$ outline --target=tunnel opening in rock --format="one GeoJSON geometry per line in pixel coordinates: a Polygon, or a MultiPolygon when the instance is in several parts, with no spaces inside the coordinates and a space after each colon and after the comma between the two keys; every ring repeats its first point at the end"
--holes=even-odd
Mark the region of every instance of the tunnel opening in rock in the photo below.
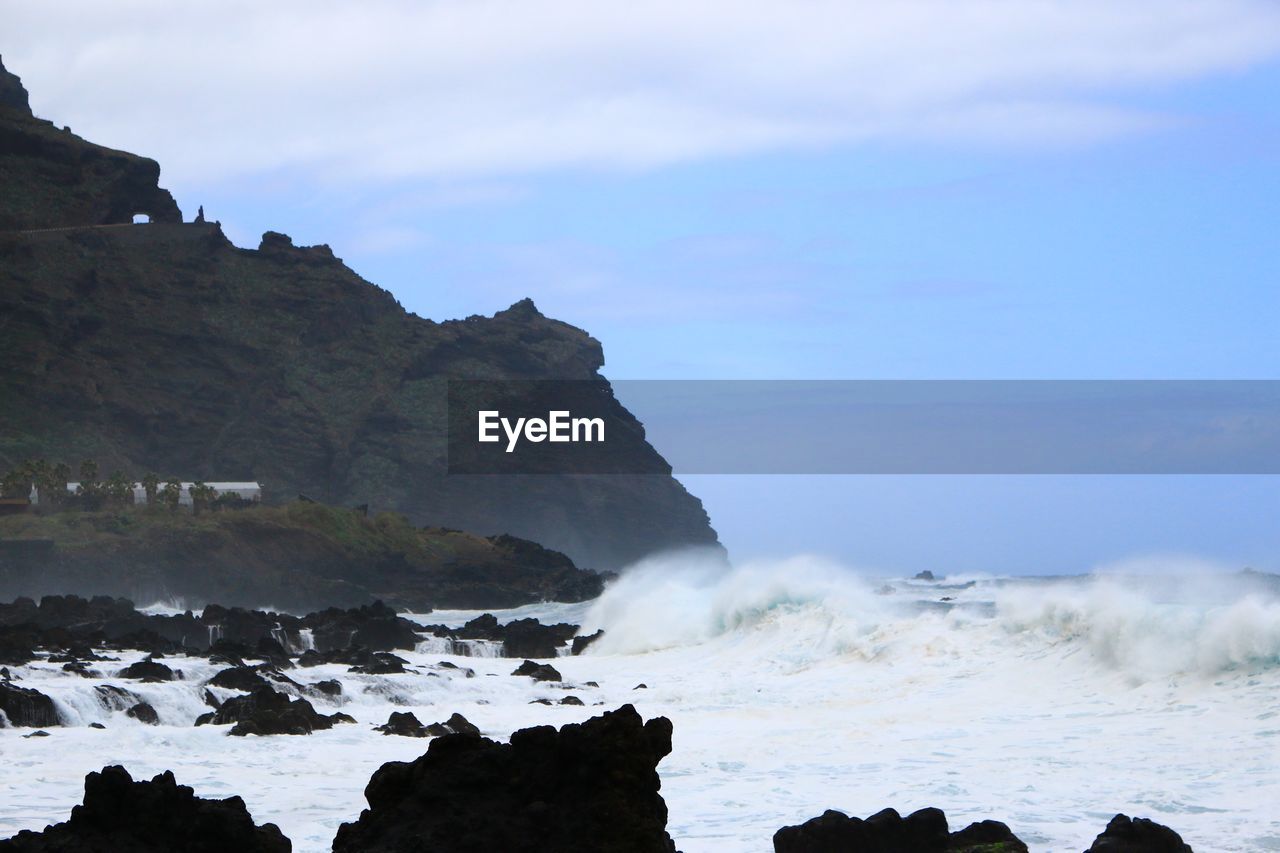
{"type": "Polygon", "coordinates": [[[132,217],[132,224],[149,224],[151,221],[151,216],[146,213],[135,213],[132,217]]]}

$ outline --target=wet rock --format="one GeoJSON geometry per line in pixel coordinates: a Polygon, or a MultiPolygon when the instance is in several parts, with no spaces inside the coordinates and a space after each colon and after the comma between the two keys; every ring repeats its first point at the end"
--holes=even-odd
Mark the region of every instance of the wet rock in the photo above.
{"type": "Polygon", "coordinates": [[[560,705],[583,706],[584,702],[579,698],[570,694],[561,699],[559,703],[560,705]]]}
{"type": "Polygon", "coordinates": [[[62,670],[66,672],[85,678],[100,678],[101,674],[98,670],[90,669],[86,664],[78,660],[63,663],[62,670]]]}
{"type": "Polygon", "coordinates": [[[567,643],[577,630],[577,626],[564,623],[546,626],[533,619],[520,619],[507,624],[503,631],[503,656],[515,658],[556,658],[558,649],[567,643]]]}
{"type": "Polygon", "coordinates": [[[270,686],[268,682],[256,669],[246,666],[239,666],[222,670],[213,676],[207,683],[212,686],[251,692],[257,689],[270,686]]]}
{"type": "Polygon", "coordinates": [[[247,695],[228,699],[216,711],[201,716],[195,724],[233,725],[230,734],[240,736],[252,734],[261,735],[306,735],[318,730],[327,730],[337,723],[354,722],[353,718],[345,714],[324,715],[317,712],[307,700],[299,698],[291,700],[289,696],[277,692],[270,687],[262,687],[247,695]]]}
{"type": "Polygon", "coordinates": [[[1192,849],[1174,830],[1145,818],[1131,818],[1123,814],[1117,814],[1108,824],[1104,832],[1098,836],[1086,853],[1192,853],[1192,849]]]}
{"type": "Polygon", "coordinates": [[[343,824],[333,842],[334,853],[385,853],[436,850],[465,853],[589,850],[600,853],[673,853],[675,847],[665,830],[667,815],[655,766],[671,749],[671,723],[663,717],[644,722],[630,705],[558,731],[548,725],[514,732],[508,744],[466,734],[434,738],[425,755],[411,763],[389,762],[374,773],[365,791],[369,806],[355,823],[343,824]]]}
{"type": "Polygon", "coordinates": [[[400,616],[390,607],[379,601],[362,607],[344,610],[333,608],[309,614],[301,620],[301,626],[311,630],[316,650],[322,653],[329,650],[360,646],[374,651],[413,650],[420,638],[417,625],[400,616]]]}
{"type": "Polygon", "coordinates": [[[341,683],[333,679],[316,682],[312,687],[318,692],[331,698],[343,696],[343,689],[341,683]]]}
{"type": "Polygon", "coordinates": [[[776,832],[773,839],[775,853],[907,853],[1027,853],[1027,848],[1004,824],[994,821],[984,821],[955,833],[950,832],[945,814],[937,808],[925,808],[903,817],[894,809],[886,809],[864,820],[831,810],[800,825],[784,827],[776,832]]]}
{"type": "Polygon", "coordinates": [[[433,635],[454,640],[482,640],[502,643],[502,656],[514,658],[554,658],[558,656],[558,652],[577,632],[578,626],[565,623],[545,625],[532,618],[518,619],[504,625],[500,624],[494,615],[486,613],[467,622],[460,628],[452,628],[442,625],[430,625],[421,629],[433,635]]]}
{"type": "Polygon", "coordinates": [[[129,708],[126,712],[127,716],[136,719],[145,724],[150,725],[159,725],[160,721],[159,716],[153,706],[145,702],[141,702],[129,708]]]}
{"type": "Polygon", "coordinates": [[[92,729],[100,730],[104,730],[107,728],[104,724],[97,722],[91,722],[88,727],[92,729]]]}
{"type": "Polygon", "coordinates": [[[125,711],[143,701],[140,696],[130,691],[115,685],[106,684],[93,687],[97,700],[102,707],[110,711],[125,711]]]}
{"type": "Polygon", "coordinates": [[[453,734],[466,734],[478,736],[481,731],[460,714],[454,713],[446,722],[423,725],[412,712],[392,712],[386,724],[374,728],[385,735],[394,735],[410,737],[437,737],[453,734]]]}
{"type": "Polygon", "coordinates": [[[24,739],[35,738],[43,738],[51,736],[49,732],[42,730],[39,730],[22,736],[24,739]]]}
{"type": "Polygon", "coordinates": [[[590,635],[573,637],[571,647],[571,654],[576,656],[581,654],[591,645],[603,636],[603,630],[598,630],[590,635]]]}
{"type": "Polygon", "coordinates": [[[20,687],[9,682],[0,682],[0,712],[4,713],[0,721],[0,726],[23,727],[49,727],[62,725],[52,700],[47,696],[34,689],[20,687]],[[2,721],[7,718],[7,725],[2,721]]]}
{"type": "Polygon", "coordinates": [[[933,573],[929,570],[925,570],[916,574],[913,579],[924,581],[934,581],[937,579],[933,573]]]}
{"type": "Polygon", "coordinates": [[[367,662],[354,665],[350,668],[350,672],[377,675],[402,673],[406,672],[405,666],[409,661],[389,653],[381,652],[371,655],[367,662]]]}
{"type": "Polygon", "coordinates": [[[134,781],[123,767],[112,766],[86,776],[84,803],[74,808],[68,821],[48,827],[40,833],[25,831],[6,841],[0,841],[0,853],[174,853],[179,850],[185,853],[290,853],[292,846],[273,823],[257,827],[239,796],[217,801],[195,797],[192,788],[178,785],[172,773],[167,771],[149,781],[134,781]]]}
{"type": "Polygon", "coordinates": [[[437,737],[452,734],[470,735],[479,736],[480,732],[479,728],[467,720],[463,715],[454,712],[447,721],[434,723],[426,727],[428,735],[437,737]]]}
{"type": "Polygon", "coordinates": [[[562,680],[560,673],[549,664],[540,664],[531,660],[526,660],[512,672],[512,676],[527,676],[537,681],[552,681],[557,682],[562,680]]]}
{"type": "Polygon", "coordinates": [[[409,737],[427,737],[426,728],[413,712],[392,712],[384,725],[375,727],[375,730],[387,735],[393,735],[409,737]]]}
{"type": "Polygon", "coordinates": [[[181,672],[172,669],[166,665],[150,657],[126,667],[117,673],[118,677],[141,680],[151,682],[160,682],[178,680],[182,678],[181,672]]]}

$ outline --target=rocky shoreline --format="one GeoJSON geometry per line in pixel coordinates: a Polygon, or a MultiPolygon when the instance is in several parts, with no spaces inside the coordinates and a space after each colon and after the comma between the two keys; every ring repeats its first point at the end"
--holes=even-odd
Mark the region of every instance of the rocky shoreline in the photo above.
{"type": "MultiPolygon", "coordinates": [[[[211,605],[198,614],[157,615],[140,611],[125,599],[52,596],[0,605],[0,724],[31,729],[28,738],[64,724],[52,698],[22,683],[8,667],[59,664],[65,676],[119,680],[93,687],[96,702],[147,725],[171,724],[131,686],[182,682],[202,692],[207,706],[194,725],[224,727],[228,737],[302,735],[357,723],[349,714],[316,710],[342,701],[342,678],[309,681],[302,675],[314,666],[338,665],[359,678],[415,673],[448,679],[474,677],[470,669],[445,661],[426,670],[395,653],[415,650],[523,659],[509,677],[565,689],[561,699],[534,699],[542,704],[586,704],[575,692],[589,695],[595,683],[568,684],[549,660],[581,651],[592,638],[578,637],[579,625],[523,619],[503,623],[488,613],[457,627],[418,624],[381,603],[352,609],[331,608],[302,616],[211,605]],[[202,675],[182,670],[197,658],[207,662],[202,675]]],[[[427,751],[413,762],[389,761],[374,773],[365,789],[368,809],[339,829],[332,845],[335,852],[586,850],[673,853],[657,765],[671,751],[672,723],[662,716],[647,721],[629,704],[579,723],[518,729],[506,743],[489,739],[460,713],[425,725],[414,713],[394,711],[375,731],[387,736],[429,739],[427,751]]],[[[46,851],[288,851],[292,844],[274,824],[256,825],[241,798],[202,800],[167,771],[148,781],[134,781],[124,767],[108,767],[85,778],[84,802],[62,823],[0,842],[0,853],[46,851]]],[[[863,819],[832,810],[801,824],[779,828],[772,839],[776,853],[1018,853],[1029,849],[1005,823],[986,819],[952,832],[942,811],[930,808],[903,815],[890,808],[863,819]]],[[[1173,830],[1145,819],[1117,815],[1089,846],[1088,853],[1184,853],[1191,850],[1173,830]]]]}
{"type": "MultiPolygon", "coordinates": [[[[672,723],[663,716],[644,721],[633,706],[626,705],[578,724],[527,728],[513,733],[508,743],[493,741],[472,730],[448,731],[433,738],[425,754],[411,762],[389,762],[375,772],[364,791],[369,806],[354,820],[341,825],[332,844],[333,853],[382,853],[582,850],[603,853],[676,853],[676,844],[666,831],[667,810],[656,765],[671,751],[672,723]]],[[[86,777],[84,799],[66,821],[0,841],[0,853],[117,853],[167,853],[178,849],[190,853],[288,853],[293,845],[273,823],[257,825],[238,795],[217,801],[198,797],[167,771],[149,781],[134,781],[126,769],[112,765],[86,777]]],[[[986,819],[951,833],[943,811],[929,807],[904,816],[889,808],[864,820],[831,810],[801,825],[779,828],[773,839],[774,853],[1025,853],[1029,849],[1004,823],[986,819]]],[[[1116,815],[1085,853],[1191,853],[1191,848],[1171,829],[1146,819],[1116,815]]]]}

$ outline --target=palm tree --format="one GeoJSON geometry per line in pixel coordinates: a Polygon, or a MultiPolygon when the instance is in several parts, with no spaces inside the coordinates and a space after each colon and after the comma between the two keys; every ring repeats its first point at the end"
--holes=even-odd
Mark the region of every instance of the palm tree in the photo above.
{"type": "Polygon", "coordinates": [[[178,481],[169,480],[162,488],[159,496],[161,503],[171,509],[175,509],[180,505],[181,485],[178,481]]]}
{"type": "Polygon", "coordinates": [[[201,481],[196,481],[190,486],[189,491],[192,501],[192,506],[193,514],[197,515],[202,511],[207,508],[215,496],[217,490],[201,481]]]}
{"type": "Polygon", "coordinates": [[[109,501],[113,504],[121,506],[131,505],[133,501],[133,484],[131,479],[127,478],[122,471],[117,470],[112,472],[105,485],[105,491],[109,501]]]}
{"type": "Polygon", "coordinates": [[[141,478],[141,484],[144,489],[146,496],[146,501],[148,505],[154,505],[159,487],[160,481],[157,475],[153,472],[148,472],[141,478]]]}
{"type": "MultiPolygon", "coordinates": [[[[58,462],[52,468],[48,486],[49,502],[53,507],[63,506],[67,499],[67,485],[72,472],[70,466],[64,462],[58,462]]],[[[45,489],[41,488],[41,503],[45,501],[45,489]]]]}
{"type": "Polygon", "coordinates": [[[80,476],[81,480],[79,489],[82,494],[95,494],[99,489],[99,483],[97,482],[98,470],[98,466],[95,460],[86,459],[82,461],[79,467],[80,476]]]}

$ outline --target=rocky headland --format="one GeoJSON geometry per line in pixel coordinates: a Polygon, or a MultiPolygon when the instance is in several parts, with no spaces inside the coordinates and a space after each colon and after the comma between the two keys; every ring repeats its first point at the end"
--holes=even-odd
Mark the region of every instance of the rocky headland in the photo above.
{"type": "Polygon", "coordinates": [[[284,234],[267,232],[255,249],[233,246],[216,222],[184,222],[171,194],[160,188],[156,161],[92,144],[33,115],[19,79],[0,65],[0,313],[5,327],[0,339],[0,470],[30,458],[96,459],[103,470],[150,471],[187,480],[262,482],[267,501],[292,500],[299,492],[325,503],[399,511],[416,524],[522,537],[566,554],[581,566],[612,570],[665,547],[717,544],[702,504],[669,475],[670,467],[644,439],[644,428],[615,398],[599,372],[604,363],[602,345],[585,331],[542,315],[528,299],[490,316],[438,323],[406,312],[392,294],[360,278],[326,246],[300,247],[284,234]],[[618,470],[645,472],[604,476],[575,471],[495,477],[447,475],[447,389],[449,379],[581,380],[582,394],[617,423],[625,441],[608,445],[618,470]],[[130,224],[135,213],[151,217],[147,225],[130,224]]]}

